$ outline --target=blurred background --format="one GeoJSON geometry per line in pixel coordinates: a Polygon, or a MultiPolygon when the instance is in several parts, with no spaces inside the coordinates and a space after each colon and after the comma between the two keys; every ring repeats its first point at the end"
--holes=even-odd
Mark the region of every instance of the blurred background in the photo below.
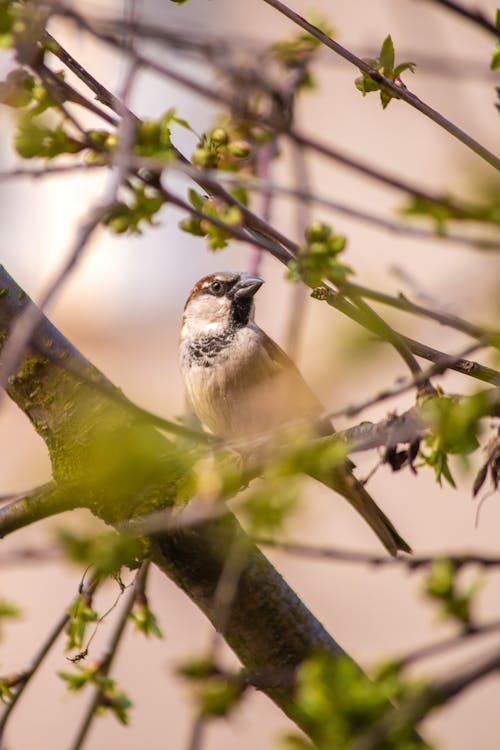
{"type": "MultiPolygon", "coordinates": [[[[184,403],[177,362],[177,338],[184,301],[192,285],[206,272],[248,268],[252,249],[234,242],[224,252],[208,253],[204,240],[181,232],[177,226],[183,212],[164,206],[158,224],[137,237],[115,236],[101,229],[47,314],[66,336],[137,404],[169,418],[182,414],[184,403]]],[[[492,150],[498,145],[498,115],[494,106],[494,76],[488,70],[493,40],[479,29],[431,3],[417,0],[342,1],[315,0],[314,9],[334,26],[337,40],[362,56],[375,54],[387,33],[393,34],[397,61],[415,60],[418,71],[404,80],[415,93],[492,150]]],[[[363,98],[352,83],[358,72],[325,49],[314,68],[318,88],[300,98],[297,114],[300,129],[348,153],[432,190],[477,199],[493,189],[492,170],[434,124],[402,102],[395,101],[383,112],[376,94],[363,98]]],[[[420,578],[397,569],[308,561],[273,552],[272,561],[336,639],[364,668],[446,635],[452,629],[437,622],[434,608],[419,594],[420,578]]],[[[113,717],[98,718],[89,737],[88,748],[186,747],[193,712],[185,686],[175,674],[175,667],[190,655],[202,653],[210,639],[210,624],[174,585],[152,571],[149,599],[166,637],[164,641],[146,641],[140,634],[128,634],[113,673],[134,702],[130,728],[122,729],[113,717]]],[[[329,222],[349,239],[345,260],[357,270],[357,282],[392,293],[402,291],[417,301],[426,295],[431,305],[492,326],[499,326],[500,260],[497,255],[446,243],[395,235],[313,206],[312,216],[329,222]]],[[[108,175],[92,173],[0,183],[0,261],[36,302],[69,252],[78,224],[107,188],[108,175]]],[[[428,466],[414,476],[407,470],[395,475],[385,466],[370,480],[370,489],[417,554],[457,550],[498,551],[500,508],[497,497],[487,500],[475,525],[477,505],[470,496],[473,475],[454,465],[460,488],[438,487],[428,466]]],[[[297,359],[302,372],[328,408],[337,409],[372,394],[406,374],[402,362],[386,346],[366,347],[357,327],[324,304],[307,302],[297,359]]],[[[0,645],[0,674],[26,667],[34,649],[76,593],[82,571],[59,561],[36,566],[1,567],[0,596],[20,604],[23,619],[5,627],[0,645]]],[[[155,24],[241,39],[258,49],[296,31],[291,23],[263,3],[236,3],[231,0],[192,0],[182,7],[160,0],[144,0],[136,5],[140,17],[155,24]]],[[[68,668],[61,641],[17,708],[6,737],[9,747],[68,748],[87,696],[70,696],[54,671],[68,668]]],[[[464,750],[480,740],[481,750],[498,748],[500,677],[490,677],[427,722],[427,736],[440,747],[464,750]]],[[[375,537],[348,505],[314,483],[305,484],[302,504],[289,529],[290,539],[379,552],[375,537]]],[[[22,413],[4,398],[0,405],[0,493],[24,491],[50,479],[50,466],[45,446],[22,413]]],[[[211,724],[205,748],[271,747],[288,722],[266,697],[254,693],[231,718],[211,724]]],[[[313,155],[308,159],[311,190],[327,197],[390,217],[404,196],[313,155]]],[[[139,117],[156,118],[173,105],[198,134],[213,126],[216,109],[207,101],[152,74],[140,72],[129,105],[139,117]]],[[[118,91],[127,69],[126,61],[68,23],[57,22],[50,31],[106,87],[118,91]]],[[[281,264],[265,256],[260,270],[266,282],[258,297],[257,322],[283,346],[294,293],[281,264]]],[[[466,340],[457,332],[385,309],[384,317],[413,338],[454,354],[466,340]]],[[[95,521],[80,511],[24,530],[1,542],[0,556],[21,546],[48,544],[62,524],[88,529],[95,521]]],[[[499,616],[500,577],[489,572],[479,596],[479,620],[499,616]]],[[[296,204],[278,197],[272,204],[272,224],[296,240],[296,204]]],[[[210,83],[212,74],[207,67],[155,46],[152,55],[210,83]]],[[[17,164],[10,142],[15,122],[3,107],[0,152],[2,170],[17,164]]],[[[467,647],[456,660],[448,656],[420,666],[421,673],[447,674],[452,666],[474,658],[475,648],[467,647]]],[[[289,153],[285,146],[271,173],[278,183],[294,184],[289,153]]],[[[412,404],[411,393],[362,414],[372,421],[412,404]]],[[[122,2],[81,3],[86,14],[122,15],[122,2]]],[[[476,382],[448,373],[442,382],[445,390],[466,393],[477,389],[476,382]]],[[[174,125],[174,143],[188,156],[196,144],[196,135],[174,125]]],[[[359,477],[366,476],[379,458],[374,452],[356,456],[359,477]]],[[[118,590],[110,583],[98,596],[98,609],[108,609],[118,590]]],[[[91,651],[98,658],[109,624],[99,629],[91,651]]],[[[7,51],[0,58],[2,78],[13,64],[7,51]]],[[[493,18],[494,3],[480,0],[475,4],[493,18]]],[[[294,0],[293,9],[305,14],[312,4],[294,0]]],[[[170,176],[172,186],[184,190],[185,182],[170,176]]]]}

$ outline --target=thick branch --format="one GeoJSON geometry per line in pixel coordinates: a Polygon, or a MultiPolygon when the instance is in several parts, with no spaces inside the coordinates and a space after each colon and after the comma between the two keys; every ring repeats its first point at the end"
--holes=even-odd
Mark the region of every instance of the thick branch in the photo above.
{"type": "MultiPolygon", "coordinates": [[[[78,483],[87,490],[82,503],[105,521],[118,525],[124,520],[175,502],[178,483],[186,470],[172,444],[152,427],[139,423],[119,401],[106,396],[102,388],[91,388],[88,378],[113,386],[44,318],[37,328],[8,387],[9,394],[29,417],[48,446],[57,479],[78,483]],[[51,359],[39,355],[37,350],[48,346],[54,355],[51,359]],[[72,372],[60,365],[69,359],[72,363],[72,372]],[[79,368],[86,374],[86,380],[78,380],[79,368]]],[[[341,648],[307,609],[260,551],[245,538],[249,551],[248,561],[238,586],[234,605],[223,635],[244,665],[252,672],[293,673],[305,658],[319,649],[340,655],[341,648]]],[[[214,521],[169,533],[159,533],[150,540],[153,561],[181,587],[210,619],[214,621],[213,597],[229,548],[244,534],[235,518],[230,514],[214,521]]],[[[4,269],[0,269],[0,341],[4,341],[17,315],[31,303],[4,269]]],[[[293,685],[266,686],[265,692],[293,718],[293,685]]]]}

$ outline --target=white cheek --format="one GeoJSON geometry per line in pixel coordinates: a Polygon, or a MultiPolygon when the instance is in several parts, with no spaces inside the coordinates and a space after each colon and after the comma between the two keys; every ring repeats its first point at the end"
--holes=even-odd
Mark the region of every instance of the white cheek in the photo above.
{"type": "Polygon", "coordinates": [[[203,296],[197,299],[193,299],[190,303],[184,314],[184,323],[182,331],[182,337],[218,334],[225,330],[228,323],[230,312],[230,306],[227,300],[207,296],[203,296]]]}

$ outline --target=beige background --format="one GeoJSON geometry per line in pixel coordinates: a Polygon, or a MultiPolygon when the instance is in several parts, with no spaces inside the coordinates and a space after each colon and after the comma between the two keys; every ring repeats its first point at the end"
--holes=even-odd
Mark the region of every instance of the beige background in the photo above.
{"type": "MultiPolygon", "coordinates": [[[[206,271],[247,266],[249,250],[238,244],[218,255],[208,255],[203,242],[177,231],[178,212],[165,208],[158,228],[147,230],[142,238],[115,238],[101,232],[49,314],[65,334],[138,404],[170,417],[182,412],[182,393],[176,359],[176,339],[183,301],[192,284],[206,271]]],[[[487,35],[426,3],[407,0],[316,2],[314,6],[331,20],[341,43],[365,55],[391,31],[399,59],[419,62],[417,75],[406,80],[416,93],[492,149],[498,144],[498,117],[493,105],[493,76],[486,71],[493,42],[487,35]],[[468,63],[469,74],[461,79],[430,71],[428,56],[468,63]]],[[[302,129],[382,168],[437,191],[450,189],[465,196],[492,179],[493,171],[424,117],[397,101],[383,113],[375,95],[363,99],[352,84],[357,71],[324,51],[317,67],[318,91],[303,98],[299,112],[302,129]]],[[[285,577],[347,651],[367,669],[381,659],[445,636],[452,629],[437,622],[435,610],[420,596],[421,578],[397,570],[305,561],[274,553],[271,557],[285,577]]],[[[116,678],[134,700],[130,729],[123,730],[111,716],[95,721],[88,748],[186,748],[192,712],[185,687],[174,674],[175,666],[189,655],[201,653],[210,639],[210,626],[184,595],[162,576],[152,574],[150,598],[167,639],[148,642],[141,636],[129,633],[116,664],[116,678]]],[[[498,327],[499,260],[494,254],[478,253],[448,244],[399,238],[318,209],[313,215],[329,220],[350,238],[346,260],[356,267],[360,283],[415,295],[390,273],[394,266],[403,267],[439,307],[498,327]]],[[[84,176],[0,185],[2,213],[1,261],[35,299],[70,247],[76,221],[104,189],[105,179],[84,176]]],[[[455,466],[461,489],[436,486],[428,468],[415,477],[405,471],[393,477],[385,467],[372,480],[369,487],[418,553],[474,549],[498,553],[499,497],[489,498],[475,529],[476,506],[470,495],[471,477],[455,466]]],[[[327,406],[337,409],[405,375],[400,359],[382,347],[366,358],[355,356],[358,329],[325,306],[308,304],[299,365],[327,406]]],[[[23,668],[46,632],[75,593],[82,571],[59,562],[39,566],[1,567],[0,596],[19,602],[25,612],[20,623],[6,627],[0,646],[0,674],[23,668]]],[[[6,738],[10,748],[68,748],[86,697],[68,696],[54,671],[69,667],[59,643],[13,716],[6,738]]],[[[182,8],[163,2],[143,4],[144,12],[155,21],[253,38],[261,44],[289,34],[293,26],[262,2],[237,3],[232,0],[192,0],[182,8]]],[[[495,750],[499,735],[499,678],[493,676],[428,721],[427,732],[442,748],[495,750]]],[[[379,552],[376,539],[344,502],[312,483],[306,487],[300,514],[290,525],[290,538],[379,552]]],[[[49,479],[50,468],[46,450],[24,416],[4,399],[0,405],[0,493],[22,490],[49,479]]],[[[289,727],[283,715],[265,698],[254,693],[231,718],[210,727],[205,748],[271,747],[278,732],[289,727]]],[[[400,204],[400,196],[320,158],[311,158],[311,181],[317,193],[386,215],[400,204]]],[[[132,108],[141,116],[156,117],[172,105],[200,131],[210,126],[213,110],[207,103],[143,74],[133,94],[132,108]]],[[[289,313],[290,290],[282,267],[268,257],[262,266],[266,284],[259,296],[258,321],[281,343],[289,313]]],[[[106,86],[116,87],[125,66],[91,41],[60,24],[53,31],[106,86]]],[[[386,318],[416,338],[454,353],[464,344],[460,334],[385,311],[386,318]]],[[[2,542],[0,555],[24,545],[49,544],[54,528],[68,522],[85,529],[93,523],[88,515],[76,513],[29,528],[2,542]]],[[[499,616],[500,576],[489,574],[478,597],[479,621],[499,616]]],[[[281,200],[274,205],[274,221],[285,233],[294,234],[293,204],[281,200]]],[[[454,659],[422,665],[422,673],[448,674],[451,664],[463,664],[477,652],[470,649],[454,659]]],[[[408,407],[410,395],[366,412],[367,420],[384,416],[388,409],[408,407]]],[[[448,374],[443,387],[465,392],[475,388],[474,382],[448,374]]],[[[273,175],[281,182],[291,179],[286,147],[273,175]]],[[[94,642],[91,655],[98,657],[112,625],[103,625],[94,642]]],[[[366,475],[377,459],[373,453],[358,458],[359,476],[366,475]]],[[[116,586],[108,585],[98,602],[103,612],[116,597],[116,586]]],[[[179,130],[175,141],[188,153],[194,137],[179,130]]],[[[5,138],[0,151],[5,169],[13,160],[5,138]]],[[[209,72],[176,60],[178,66],[209,78],[209,72]]],[[[3,132],[11,132],[9,116],[2,112],[3,132]]],[[[306,13],[310,4],[296,0],[293,8],[306,13]]],[[[494,4],[484,1],[479,6],[492,13],[494,4]]],[[[112,13],[112,3],[94,7],[112,13]]],[[[498,637],[479,649],[498,646],[498,637]]]]}

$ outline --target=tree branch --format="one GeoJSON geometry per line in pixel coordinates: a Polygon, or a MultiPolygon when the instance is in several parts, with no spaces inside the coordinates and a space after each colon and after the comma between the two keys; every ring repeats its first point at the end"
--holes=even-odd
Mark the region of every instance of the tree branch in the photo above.
{"type": "Polygon", "coordinates": [[[53,482],[50,482],[24,497],[16,499],[7,505],[0,507],[0,538],[42,519],[80,507],[82,503],[82,497],[75,493],[72,493],[53,482]]]}
{"type": "Polygon", "coordinates": [[[436,123],[461,142],[494,168],[500,171],[500,159],[464,131],[421,100],[405,86],[398,85],[393,81],[384,76],[364,61],[338,43],[279,0],[262,0],[266,3],[301,27],[325,45],[366,74],[376,82],[383,85],[385,89],[389,90],[394,97],[401,99],[436,123]]]}
{"type": "Polygon", "coordinates": [[[499,37],[499,31],[492,20],[478,8],[470,8],[460,3],[453,0],[432,0],[435,4],[440,5],[449,10],[467,19],[477,25],[484,30],[492,34],[497,38],[499,37]]]}
{"type": "MultiPolygon", "coordinates": [[[[71,358],[91,376],[105,380],[46,319],[42,318],[8,387],[9,395],[29,417],[49,448],[56,481],[81,484],[89,492],[83,503],[106,522],[119,526],[124,520],[173,504],[178,492],[177,485],[186,478],[186,470],[173,444],[151,427],[137,422],[127,409],[77,377],[58,363],[71,358]],[[38,354],[39,343],[52,348],[53,358],[49,359],[38,354]]],[[[229,513],[223,517],[190,528],[154,534],[149,541],[152,557],[157,566],[183,589],[212,622],[216,621],[214,592],[230,548],[241,538],[248,547],[248,559],[238,584],[234,604],[223,635],[244,665],[253,673],[268,670],[280,675],[285,669],[293,673],[305,659],[317,650],[326,650],[333,654],[343,653],[341,648],[307,609],[260,551],[247,540],[236,519],[229,513]]],[[[31,302],[4,270],[0,268],[0,342],[4,341],[16,315],[31,302]]],[[[265,687],[266,693],[296,721],[293,705],[293,684],[265,687]]]]}

